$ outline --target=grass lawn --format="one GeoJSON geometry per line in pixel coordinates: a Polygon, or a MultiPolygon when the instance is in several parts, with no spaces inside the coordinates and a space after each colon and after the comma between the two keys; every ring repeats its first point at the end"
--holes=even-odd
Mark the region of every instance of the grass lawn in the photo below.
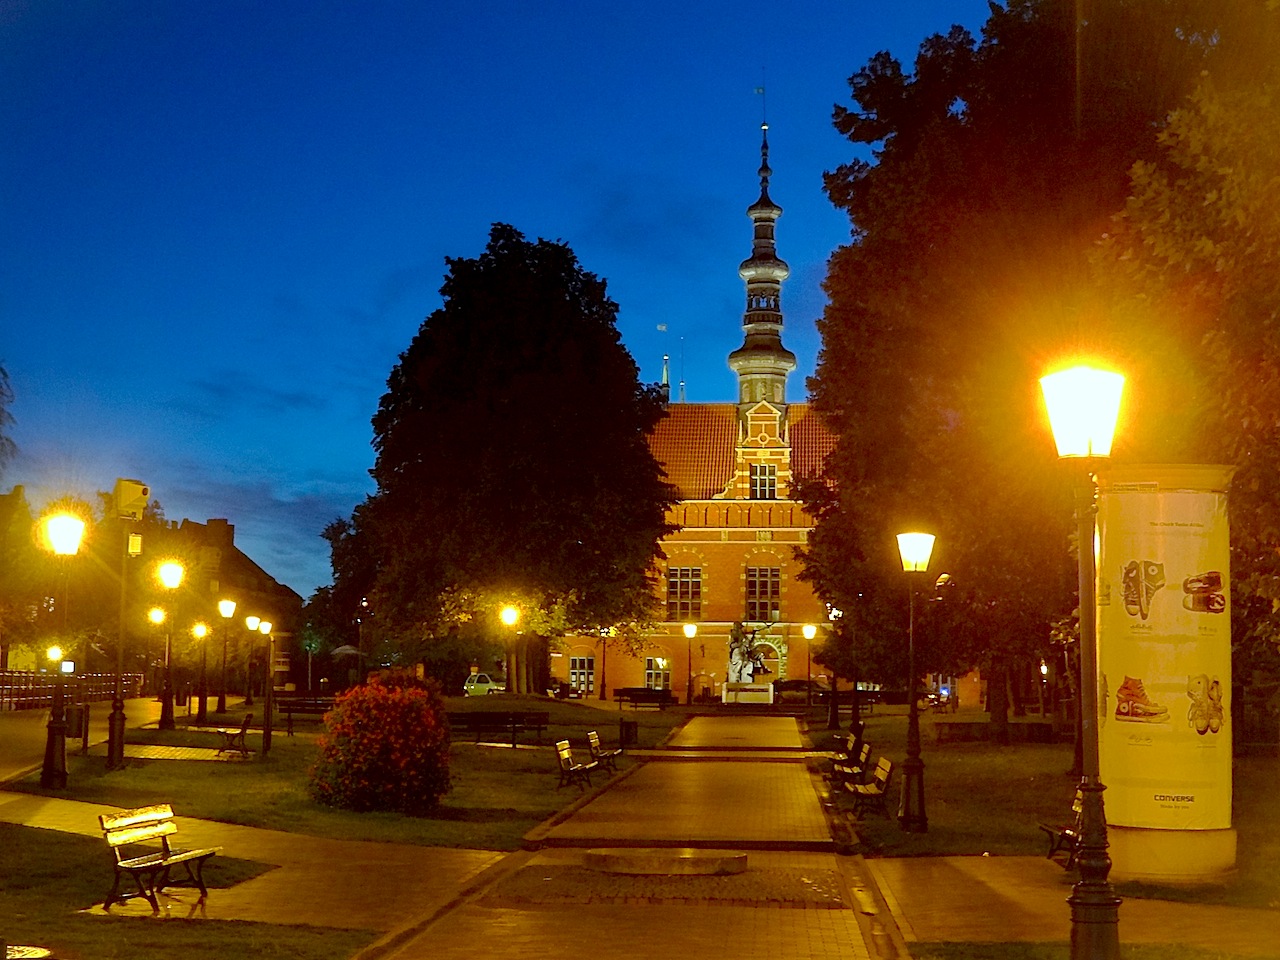
{"type": "MultiPolygon", "coordinates": [[[[920,717],[928,833],[903,833],[895,819],[869,814],[857,828],[867,856],[979,855],[1044,855],[1048,845],[1037,824],[1066,820],[1078,779],[1069,775],[1072,747],[1069,743],[1039,744],[1018,743],[1002,747],[984,742],[935,743],[931,717],[920,717]]],[[[1234,761],[1233,823],[1238,832],[1237,874],[1227,886],[1190,889],[1128,883],[1116,886],[1121,896],[1280,909],[1280,829],[1280,791],[1274,789],[1280,775],[1280,759],[1248,755],[1234,761]]],[[[891,809],[898,796],[906,750],[906,708],[895,708],[895,713],[880,712],[866,718],[865,738],[873,747],[872,757],[887,756],[895,762],[891,809]]],[[[823,722],[811,726],[816,744],[829,747],[823,722]]],[[[959,953],[954,957],[985,957],[989,955],[959,953]]],[[[1011,955],[992,952],[993,959],[1011,955]]]]}

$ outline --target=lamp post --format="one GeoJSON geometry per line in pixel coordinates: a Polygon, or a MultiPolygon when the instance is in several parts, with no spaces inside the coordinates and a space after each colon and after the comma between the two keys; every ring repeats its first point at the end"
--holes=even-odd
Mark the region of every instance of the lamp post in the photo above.
{"type": "Polygon", "coordinates": [[[268,754],[271,745],[273,724],[274,648],[274,637],[271,633],[273,624],[269,621],[259,620],[257,629],[259,633],[268,638],[267,663],[267,670],[264,697],[264,717],[262,753],[264,757],[268,754]]]}
{"type": "MultiPolygon", "coordinates": [[[[162,608],[154,607],[148,611],[148,618],[151,623],[159,628],[166,620],[166,613],[162,608]]],[[[150,651],[150,642],[148,642],[148,664],[152,667],[151,688],[154,692],[156,679],[153,662],[150,651]]]]}
{"type": "Polygon", "coordinates": [[[250,615],[245,617],[245,626],[251,635],[246,670],[246,695],[244,705],[249,706],[254,706],[252,666],[254,654],[254,639],[253,634],[257,634],[261,619],[256,616],[250,615]]]}
{"type": "MultiPolygon", "coordinates": [[[[827,730],[839,730],[839,674],[833,667],[832,680],[832,688],[829,701],[827,730]]],[[[837,623],[841,618],[843,614],[841,610],[828,604],[828,618],[830,625],[830,629],[834,635],[838,637],[838,630],[837,623]]],[[[854,719],[857,719],[856,713],[854,719]]]]}
{"type": "Polygon", "coordinates": [[[908,717],[907,758],[904,763],[904,781],[901,793],[898,820],[903,831],[927,833],[928,825],[924,801],[924,765],[920,755],[919,715],[916,688],[917,678],[914,637],[915,584],[910,575],[927,571],[935,540],[933,533],[909,532],[896,535],[903,570],[908,573],[909,585],[908,717]]]}
{"type": "Polygon", "coordinates": [[[684,624],[682,629],[687,641],[687,673],[686,696],[686,704],[691,705],[693,700],[692,675],[691,643],[693,638],[697,635],[698,628],[696,623],[689,622],[684,624]]]}
{"type": "Polygon", "coordinates": [[[1073,505],[1077,530],[1081,689],[1080,699],[1082,758],[1080,789],[1082,797],[1081,834],[1077,847],[1078,879],[1067,902],[1071,905],[1071,960],[1116,960],[1119,956],[1118,910],[1120,901],[1108,879],[1110,864],[1099,755],[1097,649],[1095,576],[1096,458],[1109,457],[1124,384],[1124,376],[1082,365],[1047,375],[1040,380],[1059,458],[1081,461],[1084,469],[1078,472],[1073,505]]]}
{"type": "MultiPolygon", "coordinates": [[[[175,730],[174,709],[174,695],[171,671],[172,645],[171,628],[166,626],[164,665],[164,673],[161,694],[161,713],[158,728],[164,730],[175,730]]],[[[169,561],[160,565],[157,569],[157,576],[161,584],[170,591],[175,590],[180,584],[184,575],[184,569],[180,563],[169,561]]]]}
{"type": "MultiPolygon", "coordinates": [[[[518,674],[523,667],[523,658],[518,656],[518,652],[515,648],[515,641],[513,637],[507,644],[507,668],[506,691],[510,693],[519,691],[518,674]],[[514,682],[516,686],[516,690],[511,689],[514,682]]],[[[499,611],[499,618],[503,625],[514,633],[521,616],[521,610],[516,606],[508,603],[499,611]]]]}
{"type": "Polygon", "coordinates": [[[53,687],[51,713],[47,726],[46,748],[41,773],[40,786],[47,788],[64,789],[67,784],[67,773],[65,748],[66,720],[61,664],[63,655],[61,648],[55,645],[47,649],[47,657],[57,676],[53,687]]]}
{"type": "Polygon", "coordinates": [[[816,635],[816,626],[812,624],[803,624],[802,633],[806,641],[806,663],[807,667],[806,686],[806,705],[812,707],[812,657],[811,644],[816,635]]]}
{"type": "Polygon", "coordinates": [[[236,601],[229,599],[221,599],[217,605],[218,611],[224,622],[222,629],[222,657],[219,690],[217,705],[217,713],[224,714],[227,708],[227,658],[231,619],[234,615],[236,608],[236,601]]]}
{"type": "Polygon", "coordinates": [[[192,636],[200,642],[201,656],[199,680],[197,715],[197,724],[204,725],[207,721],[207,638],[209,631],[208,625],[198,621],[192,628],[192,636]]]}

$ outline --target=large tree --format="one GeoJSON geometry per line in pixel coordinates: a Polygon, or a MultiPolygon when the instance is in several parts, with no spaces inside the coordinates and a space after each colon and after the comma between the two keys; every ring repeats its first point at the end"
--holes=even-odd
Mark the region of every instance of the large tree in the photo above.
{"type": "Polygon", "coordinates": [[[0,364],[0,476],[2,476],[5,468],[12,459],[16,452],[16,447],[9,433],[15,421],[9,409],[15,399],[7,370],[0,364]]]}
{"type": "Polygon", "coordinates": [[[1187,458],[1236,466],[1230,493],[1234,640],[1237,673],[1246,679],[1254,667],[1280,668],[1275,646],[1280,635],[1280,325],[1280,3],[1242,4],[1240,37],[1231,60],[1202,75],[1192,100],[1173,114],[1160,137],[1161,153],[1132,170],[1131,198],[1096,260],[1100,275],[1132,324],[1158,329],[1166,347],[1144,364],[1145,381],[1169,394],[1177,389],[1194,394],[1194,408],[1183,444],[1187,458]],[[1168,375],[1171,367],[1181,374],[1173,384],[1168,375]]]}
{"type": "MultiPolygon", "coordinates": [[[[494,623],[498,606],[513,601],[524,610],[518,636],[543,638],[566,629],[601,628],[648,617],[653,600],[652,575],[673,494],[645,440],[663,411],[657,389],[644,387],[616,328],[617,305],[607,297],[605,282],[585,270],[564,243],[527,240],[511,226],[497,224],[480,257],[449,259],[442,306],[428,317],[388,378],[388,388],[373,419],[376,491],[340,529],[332,529],[337,595],[368,597],[381,633],[407,645],[446,635],[449,626],[479,619],[494,623]]],[[[546,670],[541,644],[522,641],[509,684],[519,689],[539,683],[546,670]]]]}
{"type": "MultiPolygon", "coordinates": [[[[1046,653],[1054,615],[1070,610],[1071,564],[1066,548],[1069,496],[1056,470],[1035,382],[1056,359],[1106,343],[1132,343],[1133,334],[1102,323],[1105,303],[1089,280],[1089,252],[1124,202],[1131,163],[1156,155],[1158,126],[1230,44],[1212,0],[1122,0],[1093,6],[1079,23],[1074,0],[1011,0],[1006,9],[993,4],[979,43],[960,27],[923,42],[911,75],[883,52],[850,79],[854,107],[836,107],[835,126],[868,155],[827,175],[827,194],[850,216],[853,238],[830,259],[818,372],[811,382],[814,401],[840,440],[821,486],[811,483],[802,494],[821,518],[806,561],[821,595],[847,610],[856,594],[905,607],[903,589],[882,586],[896,562],[892,533],[922,523],[939,533],[938,569],[949,570],[955,583],[943,646],[925,643],[925,667],[953,668],[979,662],[998,680],[1002,669],[1046,653]]],[[[1121,437],[1132,453],[1158,434],[1121,437]]],[[[902,638],[886,629],[878,640],[896,647],[902,638]]],[[[997,681],[991,689],[997,709],[1004,687],[997,681]]],[[[893,622],[882,615],[865,617],[872,624],[893,622]]]]}

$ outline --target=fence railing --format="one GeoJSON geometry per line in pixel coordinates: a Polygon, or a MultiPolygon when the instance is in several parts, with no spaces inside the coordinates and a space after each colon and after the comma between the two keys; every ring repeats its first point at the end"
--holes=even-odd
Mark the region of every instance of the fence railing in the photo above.
{"type": "MultiPolygon", "coordinates": [[[[0,671],[0,711],[27,709],[51,708],[55,687],[61,682],[67,703],[81,703],[112,700],[115,689],[115,674],[60,675],[25,671],[0,671]]],[[[122,692],[127,699],[141,695],[143,674],[123,674],[122,679],[122,692]]]]}

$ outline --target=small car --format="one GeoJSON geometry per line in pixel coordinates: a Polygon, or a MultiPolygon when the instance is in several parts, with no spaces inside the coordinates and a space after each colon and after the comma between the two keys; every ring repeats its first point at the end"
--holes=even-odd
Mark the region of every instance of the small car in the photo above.
{"type": "Polygon", "coordinates": [[[792,703],[807,702],[812,690],[812,702],[817,703],[825,703],[831,689],[824,683],[817,680],[793,679],[783,679],[773,681],[775,702],[784,703],[792,703]]]}
{"type": "Polygon", "coordinates": [[[505,691],[505,685],[494,679],[485,673],[474,673],[469,675],[464,683],[463,690],[463,696],[482,696],[505,691]]]}

